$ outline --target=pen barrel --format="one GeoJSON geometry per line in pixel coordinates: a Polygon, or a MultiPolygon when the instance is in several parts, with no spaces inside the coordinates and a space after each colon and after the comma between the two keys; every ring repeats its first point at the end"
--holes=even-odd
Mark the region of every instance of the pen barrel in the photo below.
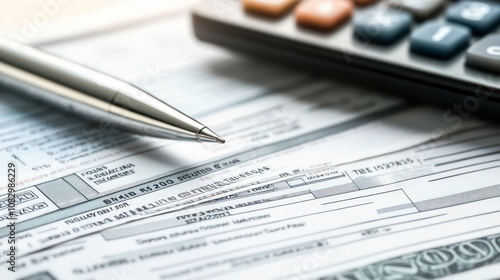
{"type": "Polygon", "coordinates": [[[110,102],[115,94],[123,85],[119,80],[112,78],[99,72],[37,49],[20,43],[10,39],[0,38],[0,61],[59,84],[85,93],[98,99],[105,101],[110,102]]]}
{"type": "Polygon", "coordinates": [[[0,38],[0,82],[9,87],[19,88],[21,92],[61,108],[72,113],[85,116],[90,119],[111,124],[121,129],[145,135],[169,139],[199,141],[197,133],[206,127],[165,103],[136,87],[129,84],[96,71],[25,45],[0,38]]]}

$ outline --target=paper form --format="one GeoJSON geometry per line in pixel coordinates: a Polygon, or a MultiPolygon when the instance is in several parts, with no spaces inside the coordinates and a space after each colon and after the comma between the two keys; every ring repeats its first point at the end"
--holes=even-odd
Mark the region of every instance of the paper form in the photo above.
{"type": "MultiPolygon", "coordinates": [[[[464,218],[475,211],[481,213],[495,207],[496,187],[490,183],[495,174],[497,130],[475,119],[459,124],[443,117],[442,109],[409,106],[398,100],[333,81],[325,80],[297,71],[239,57],[196,43],[180,29],[187,27],[186,18],[178,18],[118,32],[45,47],[50,51],[134,82],[208,125],[229,140],[225,146],[157,140],[105,130],[75,118],[67,118],[42,106],[8,95],[0,101],[3,134],[0,150],[3,159],[19,161],[19,227],[20,231],[19,254],[23,255],[143,217],[142,213],[189,200],[195,196],[232,186],[255,183],[252,187],[224,194],[200,207],[155,217],[99,233],[20,259],[22,275],[45,274],[60,278],[120,278],[121,273],[136,274],[138,279],[173,276],[231,278],[233,271],[260,271],[270,278],[331,276],[412,252],[424,245],[399,249],[398,245],[408,245],[406,234],[416,234],[399,227],[430,222],[445,222],[444,217],[464,218]],[[286,270],[300,264],[303,258],[321,248],[334,248],[343,242],[363,245],[370,250],[352,255],[353,261],[341,265],[335,257],[329,257],[312,269],[286,270]],[[307,177],[268,184],[257,183],[281,173],[318,167],[307,177]],[[392,231],[402,238],[386,253],[362,237],[391,238],[392,231]],[[170,248],[182,240],[182,251],[171,249],[157,253],[153,247],[170,248]],[[436,129],[449,132],[448,138],[436,142],[436,129]],[[169,257],[176,266],[162,267],[167,259],[155,259],[159,255],[169,257]],[[337,227],[343,227],[345,237],[336,240],[337,227]],[[136,251],[149,250],[143,261],[136,251]],[[376,233],[356,234],[355,230],[372,231],[376,233]],[[191,261],[192,255],[207,258],[191,261]],[[386,224],[395,230],[383,232],[386,224]],[[139,244],[137,238],[151,241],[139,244]],[[133,261],[119,257],[128,254],[133,261]],[[152,236],[161,233],[167,238],[152,236]],[[207,232],[215,235],[207,239],[207,232]]],[[[6,231],[0,230],[0,248],[5,248],[6,231]]],[[[477,219],[478,234],[490,234],[477,219]]],[[[444,230],[442,244],[452,240],[444,230]]],[[[464,235],[473,234],[470,227],[463,227],[464,235]]],[[[348,246],[342,252],[348,256],[353,249],[348,246]]],[[[425,233],[417,236],[426,242],[425,233]]]]}
{"type": "MultiPolygon", "coordinates": [[[[228,143],[222,146],[151,139],[104,129],[75,117],[64,117],[59,113],[35,102],[30,103],[15,96],[6,94],[2,101],[2,135],[6,135],[0,145],[1,159],[16,160],[19,166],[18,189],[20,200],[18,206],[18,230],[28,233],[18,247],[20,255],[54,245],[93,232],[135,219],[144,211],[185,200],[190,197],[223,186],[199,177],[209,175],[236,183],[247,175],[233,177],[232,172],[239,174],[262,174],[275,171],[288,166],[288,162],[277,162],[272,166],[244,164],[251,160],[269,156],[286,149],[311,145],[311,141],[317,141],[318,145],[327,137],[355,128],[376,126],[373,131],[383,129],[397,141],[394,145],[365,147],[361,150],[345,152],[342,160],[347,161],[408,147],[432,139],[436,120],[444,128],[449,128],[452,124],[441,121],[441,111],[423,108],[410,108],[399,100],[368,92],[335,82],[312,77],[306,73],[233,56],[221,50],[202,47],[195,43],[188,31],[180,33],[179,28],[187,28],[186,18],[181,17],[126,31],[89,38],[47,48],[48,50],[135,82],[182,110],[200,119],[226,138],[228,143]],[[413,131],[409,128],[423,122],[429,124],[413,131]],[[161,69],[155,74],[147,74],[150,69],[161,69]],[[178,34],[174,37],[163,36],[167,34],[178,34]],[[144,81],[139,73],[146,73],[144,81]],[[408,130],[394,129],[407,126],[408,130]],[[414,120],[417,115],[425,119],[414,120]],[[378,124],[378,119],[388,122],[378,124]]],[[[331,161],[332,156],[340,157],[339,148],[320,153],[321,161],[331,161]]],[[[0,229],[0,244],[3,249],[8,229],[0,229]]],[[[305,166],[320,159],[315,156],[303,161],[305,166]]],[[[4,220],[8,211],[4,208],[0,218],[4,220]]],[[[477,126],[478,122],[470,122],[466,126],[477,126]]]]}
{"type": "MultiPolygon", "coordinates": [[[[500,186],[491,179],[498,178],[500,158],[491,158],[491,147],[500,146],[500,132],[499,128],[479,127],[473,130],[461,132],[435,143],[334,167],[330,166],[319,167],[298,176],[286,177],[269,184],[256,185],[244,191],[218,199],[216,203],[206,202],[197,207],[157,216],[106,230],[88,237],[25,258],[26,275],[51,275],[57,279],[76,278],[108,279],[114,275],[122,275],[135,279],[209,279],[239,279],[259,275],[264,279],[393,279],[434,279],[458,274],[500,263],[500,208],[500,186]],[[67,262],[73,264],[61,269],[61,264],[67,262]]],[[[284,161],[303,156],[305,150],[296,150],[281,156],[284,161]]]]}

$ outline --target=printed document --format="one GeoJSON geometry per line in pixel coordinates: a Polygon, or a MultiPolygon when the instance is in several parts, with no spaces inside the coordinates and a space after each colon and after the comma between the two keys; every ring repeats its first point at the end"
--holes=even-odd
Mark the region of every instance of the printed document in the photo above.
{"type": "MultiPolygon", "coordinates": [[[[7,92],[0,98],[0,164],[15,163],[18,169],[16,189],[16,274],[7,274],[9,228],[0,228],[1,279],[59,279],[238,279],[258,275],[263,279],[432,279],[444,277],[491,276],[500,261],[500,129],[479,120],[463,117],[445,109],[409,104],[397,98],[294,69],[240,56],[196,41],[191,35],[188,16],[180,16],[104,34],[43,46],[45,50],[132,82],[209,126],[228,141],[225,145],[177,142],[123,133],[104,123],[89,123],[77,117],[69,117],[48,107],[7,92]]],[[[0,221],[7,224],[8,213],[7,174],[0,173],[0,221]]]]}

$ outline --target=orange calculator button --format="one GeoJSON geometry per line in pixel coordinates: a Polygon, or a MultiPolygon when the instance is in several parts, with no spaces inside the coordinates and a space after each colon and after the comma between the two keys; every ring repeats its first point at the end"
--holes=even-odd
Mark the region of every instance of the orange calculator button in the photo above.
{"type": "Polygon", "coordinates": [[[246,11],[260,14],[272,17],[277,17],[281,16],[291,9],[294,5],[300,1],[298,0],[244,0],[243,5],[246,11]]]}
{"type": "Polygon", "coordinates": [[[302,26],[325,30],[329,30],[338,26],[350,18],[354,10],[354,4],[349,0],[309,0],[301,3],[295,10],[295,15],[297,23],[302,26]]]}

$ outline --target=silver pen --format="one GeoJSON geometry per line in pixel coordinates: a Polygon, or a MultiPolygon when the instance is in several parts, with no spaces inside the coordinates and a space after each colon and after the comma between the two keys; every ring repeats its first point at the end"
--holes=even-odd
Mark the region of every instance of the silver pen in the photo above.
{"type": "Polygon", "coordinates": [[[188,140],[204,142],[224,143],[225,141],[207,127],[142,90],[130,84],[88,68],[9,39],[0,38],[0,83],[6,86],[16,88],[30,96],[56,106],[70,112],[117,127],[124,130],[148,136],[178,140],[188,140]]]}

